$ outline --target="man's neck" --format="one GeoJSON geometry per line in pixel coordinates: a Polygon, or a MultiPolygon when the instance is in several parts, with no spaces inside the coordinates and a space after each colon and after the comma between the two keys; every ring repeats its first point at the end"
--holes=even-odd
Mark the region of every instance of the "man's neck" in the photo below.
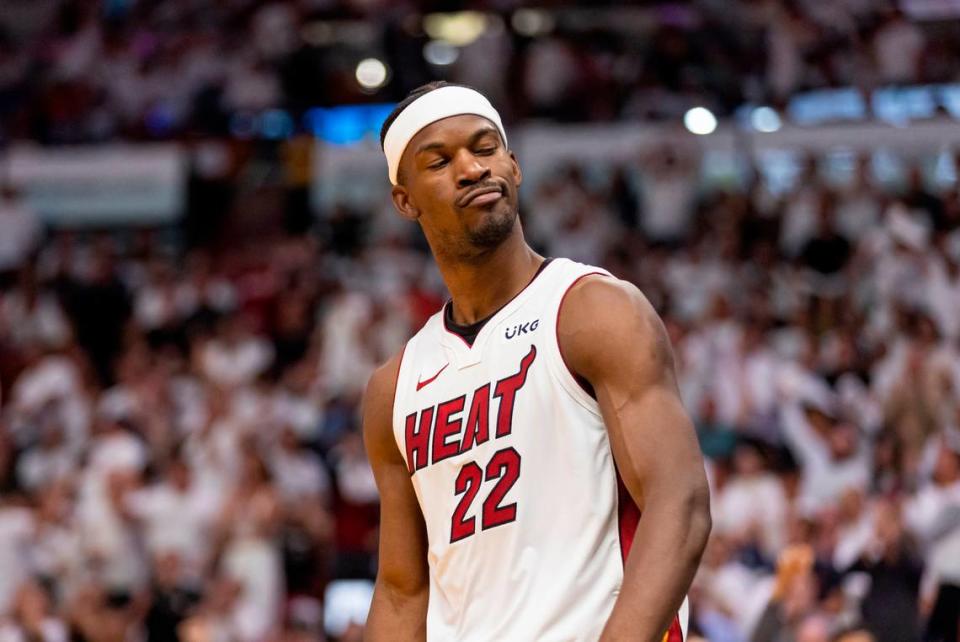
{"type": "Polygon", "coordinates": [[[477,261],[469,262],[456,262],[438,259],[438,266],[452,297],[452,307],[453,321],[458,324],[468,325],[486,318],[497,311],[527,286],[544,260],[526,244],[522,233],[515,233],[497,248],[477,261]]]}

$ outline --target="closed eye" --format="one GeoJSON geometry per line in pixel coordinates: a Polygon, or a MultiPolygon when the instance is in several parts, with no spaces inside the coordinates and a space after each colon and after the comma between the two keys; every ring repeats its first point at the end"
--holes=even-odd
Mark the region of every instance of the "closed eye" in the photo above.
{"type": "Polygon", "coordinates": [[[493,154],[496,150],[496,146],[489,146],[491,147],[486,147],[478,149],[475,153],[478,155],[488,156],[493,154]]]}
{"type": "Polygon", "coordinates": [[[428,169],[432,169],[433,170],[442,168],[449,162],[445,159],[440,159],[428,165],[428,169]]]}

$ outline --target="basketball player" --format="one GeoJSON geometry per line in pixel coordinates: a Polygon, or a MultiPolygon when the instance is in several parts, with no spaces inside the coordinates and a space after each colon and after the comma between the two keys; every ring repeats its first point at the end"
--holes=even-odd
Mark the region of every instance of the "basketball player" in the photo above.
{"type": "Polygon", "coordinates": [[[640,291],[601,269],[558,258],[547,261],[526,245],[517,212],[521,172],[497,113],[484,96],[466,87],[434,83],[414,91],[389,116],[381,133],[396,210],[421,226],[452,298],[370,381],[364,404],[364,438],[381,496],[379,571],[367,627],[367,639],[376,642],[437,641],[441,642],[680,641],[686,626],[686,595],[710,530],[708,489],[695,434],[678,395],[670,346],[661,322],[640,291]]]}

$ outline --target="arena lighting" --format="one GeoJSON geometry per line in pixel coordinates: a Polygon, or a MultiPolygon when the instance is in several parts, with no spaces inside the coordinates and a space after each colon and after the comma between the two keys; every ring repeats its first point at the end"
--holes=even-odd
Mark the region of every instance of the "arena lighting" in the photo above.
{"type": "Polygon", "coordinates": [[[423,51],[424,58],[428,63],[439,66],[445,66],[453,63],[459,58],[459,49],[445,41],[437,40],[432,40],[425,45],[423,51]]]}
{"type": "Polygon", "coordinates": [[[356,79],[360,86],[366,90],[374,90],[383,86],[387,80],[388,70],[385,64],[381,61],[375,58],[368,58],[359,62],[356,68],[356,79]]]}
{"type": "Polygon", "coordinates": [[[511,18],[511,24],[513,28],[518,34],[529,37],[534,37],[548,33],[554,29],[555,22],[552,16],[546,11],[535,9],[521,9],[514,12],[511,18]]]}
{"type": "Polygon", "coordinates": [[[753,109],[750,115],[750,121],[753,128],[758,131],[764,133],[769,133],[778,131],[781,127],[782,123],[780,116],[773,108],[766,106],[762,106],[753,109]]]}
{"type": "Polygon", "coordinates": [[[395,103],[379,103],[377,104],[349,105],[326,108],[312,108],[307,110],[303,118],[303,127],[317,138],[334,145],[350,145],[366,139],[378,140],[381,125],[394,107],[395,103]]]}
{"type": "Polygon", "coordinates": [[[717,127],[717,119],[709,110],[703,107],[695,107],[687,111],[684,117],[684,124],[689,132],[699,135],[707,135],[713,133],[717,127]]]}
{"type": "Polygon", "coordinates": [[[487,18],[483,13],[472,11],[463,11],[452,13],[433,13],[425,15],[423,19],[423,28],[427,35],[434,40],[442,41],[454,46],[465,46],[475,41],[487,29],[487,18]]]}
{"type": "Polygon", "coordinates": [[[288,138],[292,135],[294,126],[293,121],[290,116],[286,111],[278,109],[272,109],[264,111],[260,116],[259,123],[260,134],[265,138],[272,140],[280,140],[288,138]]]}

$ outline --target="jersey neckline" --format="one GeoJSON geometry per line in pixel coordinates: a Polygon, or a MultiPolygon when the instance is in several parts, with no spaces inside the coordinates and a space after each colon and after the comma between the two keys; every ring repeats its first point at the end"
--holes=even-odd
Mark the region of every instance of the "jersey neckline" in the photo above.
{"type": "Polygon", "coordinates": [[[546,257],[535,273],[524,287],[499,308],[486,317],[468,325],[460,325],[452,320],[452,299],[448,299],[442,310],[442,325],[445,332],[459,338],[468,348],[472,348],[481,331],[493,319],[512,303],[532,285],[554,259],[553,257],[546,257]]]}

